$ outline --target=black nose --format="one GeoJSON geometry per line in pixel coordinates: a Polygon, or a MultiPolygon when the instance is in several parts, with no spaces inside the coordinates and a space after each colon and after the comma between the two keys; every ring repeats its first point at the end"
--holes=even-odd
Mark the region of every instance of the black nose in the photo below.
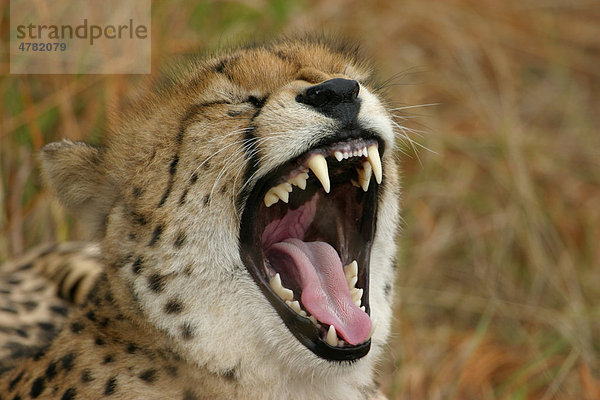
{"type": "Polygon", "coordinates": [[[359,86],[358,81],[339,78],[335,78],[314,86],[309,87],[304,93],[296,96],[297,102],[309,105],[318,109],[328,108],[343,103],[351,103],[356,100],[359,92],[359,86]]]}

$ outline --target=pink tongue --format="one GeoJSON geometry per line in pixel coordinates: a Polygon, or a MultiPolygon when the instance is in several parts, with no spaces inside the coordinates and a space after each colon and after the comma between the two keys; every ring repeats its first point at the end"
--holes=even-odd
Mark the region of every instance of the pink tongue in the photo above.
{"type": "Polygon", "coordinates": [[[371,321],[368,315],[353,303],[344,274],[340,258],[332,246],[324,242],[307,242],[294,238],[290,238],[273,244],[267,250],[267,257],[271,263],[287,273],[296,274],[302,288],[301,301],[307,311],[319,321],[325,324],[334,326],[339,336],[349,343],[354,345],[367,341],[371,326],[371,321]],[[295,265],[295,272],[289,265],[295,265]]]}

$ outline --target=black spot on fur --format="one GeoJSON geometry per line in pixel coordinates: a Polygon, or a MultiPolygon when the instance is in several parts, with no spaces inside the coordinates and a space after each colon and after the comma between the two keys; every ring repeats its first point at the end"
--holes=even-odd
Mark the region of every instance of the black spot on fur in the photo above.
{"type": "Polygon", "coordinates": [[[41,349],[38,351],[33,355],[33,359],[34,361],[38,361],[44,357],[46,353],[46,349],[44,348],[45,349],[41,349]]]}
{"type": "Polygon", "coordinates": [[[33,266],[34,265],[33,262],[28,262],[30,263],[23,264],[22,266],[18,267],[17,271],[25,271],[31,269],[33,266]]]}
{"type": "Polygon", "coordinates": [[[55,325],[49,322],[40,322],[37,324],[40,329],[46,331],[51,331],[55,329],[55,325]]]}
{"type": "Polygon", "coordinates": [[[187,187],[183,192],[179,200],[178,205],[180,206],[184,204],[189,190],[187,187]]]}
{"type": "Polygon", "coordinates": [[[155,369],[148,369],[140,374],[139,377],[142,380],[148,383],[152,383],[156,381],[157,375],[157,370],[155,369]]]}
{"type": "Polygon", "coordinates": [[[64,356],[61,359],[62,368],[66,370],[66,371],[70,371],[73,367],[74,366],[75,354],[73,353],[69,353],[64,356]]]}
{"type": "Polygon", "coordinates": [[[158,208],[162,207],[165,203],[171,192],[173,183],[171,178],[168,183],[168,185],[162,197],[157,206],[158,208]]]}
{"type": "Polygon", "coordinates": [[[138,350],[138,346],[134,343],[129,343],[126,349],[129,354],[133,354],[138,350]]]}
{"type": "Polygon", "coordinates": [[[174,243],[174,245],[176,248],[180,248],[182,247],[184,243],[186,238],[186,234],[183,232],[179,232],[174,243]]]}
{"type": "Polygon", "coordinates": [[[154,230],[151,240],[148,245],[152,247],[152,245],[153,247],[156,243],[160,238],[163,231],[163,227],[162,225],[158,225],[154,230]]]}
{"type": "Polygon", "coordinates": [[[102,318],[99,322],[99,325],[102,327],[107,327],[109,325],[110,319],[105,317],[106,318],[102,318]]]}
{"type": "Polygon", "coordinates": [[[168,314],[180,314],[183,309],[183,305],[179,300],[171,299],[170,299],[167,303],[164,308],[164,311],[168,314]]]}
{"type": "Polygon", "coordinates": [[[7,277],[3,280],[8,284],[15,285],[19,285],[22,281],[23,280],[15,277],[7,277]]]}
{"type": "Polygon", "coordinates": [[[20,382],[24,374],[24,371],[21,371],[14,379],[9,382],[9,391],[13,391],[18,383],[20,382]]]}
{"type": "Polygon", "coordinates": [[[114,362],[114,355],[106,355],[103,360],[103,364],[108,364],[114,362]]]}
{"type": "Polygon", "coordinates": [[[194,336],[194,330],[190,323],[185,323],[180,326],[182,337],[183,339],[188,340],[192,339],[194,336]]]}
{"type": "Polygon", "coordinates": [[[158,293],[162,292],[164,289],[166,281],[166,276],[158,274],[152,274],[148,279],[148,286],[153,292],[158,293]]]}
{"type": "Polygon", "coordinates": [[[34,301],[25,301],[20,304],[28,311],[32,311],[38,307],[38,303],[34,301]]]}
{"type": "Polygon", "coordinates": [[[104,340],[100,338],[96,338],[94,344],[95,342],[95,345],[99,346],[103,346],[105,345],[105,341],[104,340]]]}
{"type": "Polygon", "coordinates": [[[138,198],[143,194],[144,190],[142,188],[135,186],[134,185],[132,192],[134,197],[138,198]]]}
{"type": "Polygon", "coordinates": [[[75,388],[74,388],[71,387],[66,390],[61,398],[61,400],[71,400],[75,399],[76,392],[75,388]]]}
{"type": "Polygon", "coordinates": [[[133,232],[130,232],[128,236],[129,240],[134,241],[137,239],[137,235],[133,232]]]}
{"type": "Polygon", "coordinates": [[[170,165],[169,173],[172,175],[173,175],[176,173],[177,167],[179,160],[179,155],[177,154],[176,153],[170,165]]]}
{"type": "Polygon", "coordinates": [[[3,312],[14,314],[18,314],[18,313],[17,309],[10,307],[0,307],[0,311],[3,312]]]}
{"type": "Polygon", "coordinates": [[[210,201],[209,195],[205,195],[203,199],[203,202],[204,206],[208,206],[209,205],[209,201],[210,201]]]}
{"type": "Polygon", "coordinates": [[[84,326],[82,323],[78,322],[73,322],[71,325],[71,331],[76,334],[80,333],[84,328],[84,326]]]}
{"type": "Polygon", "coordinates": [[[190,178],[190,184],[192,184],[192,185],[196,183],[198,179],[198,175],[197,172],[194,172],[190,178]]]}
{"type": "Polygon", "coordinates": [[[21,396],[17,394],[17,395],[14,396],[12,400],[22,400],[21,396]]]}
{"type": "Polygon", "coordinates": [[[89,311],[85,313],[85,317],[91,321],[94,322],[97,320],[96,315],[93,311],[89,311]]]}
{"type": "Polygon", "coordinates": [[[36,398],[44,391],[45,387],[44,378],[40,377],[38,377],[33,381],[30,392],[30,396],[33,398],[36,398]]]}
{"type": "Polygon", "coordinates": [[[141,257],[138,257],[132,265],[132,272],[136,275],[138,275],[140,272],[141,271],[143,262],[141,257]]]}
{"type": "Polygon", "coordinates": [[[56,370],[57,364],[57,362],[51,362],[48,366],[45,372],[45,376],[48,381],[52,380],[56,375],[57,373],[57,368],[56,370]]]}
{"type": "Polygon", "coordinates": [[[26,331],[20,328],[18,328],[14,329],[14,331],[17,335],[23,338],[28,338],[29,335],[28,334],[26,331]]]}
{"type": "Polygon", "coordinates": [[[87,369],[86,369],[82,372],[81,379],[82,382],[86,383],[90,382],[94,380],[91,370],[89,368],[87,369]]]}
{"type": "Polygon", "coordinates": [[[148,222],[147,218],[144,216],[136,212],[132,212],[131,215],[133,221],[139,225],[146,225],[148,222]]]}
{"type": "Polygon", "coordinates": [[[228,59],[222,59],[215,67],[215,72],[219,73],[223,73],[227,64],[228,59]]]}
{"type": "Polygon", "coordinates": [[[50,309],[50,311],[56,314],[63,315],[61,316],[65,316],[68,314],[68,310],[66,307],[60,306],[51,306],[50,309]]]}
{"type": "Polygon", "coordinates": [[[117,382],[116,377],[112,377],[108,379],[105,386],[104,395],[111,395],[115,392],[117,384],[117,382]]]}

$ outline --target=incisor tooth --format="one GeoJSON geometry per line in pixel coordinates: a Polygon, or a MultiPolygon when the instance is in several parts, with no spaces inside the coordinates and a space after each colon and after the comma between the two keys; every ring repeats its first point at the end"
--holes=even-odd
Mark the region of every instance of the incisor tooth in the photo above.
{"type": "Polygon", "coordinates": [[[358,266],[356,261],[355,260],[351,262],[351,263],[344,267],[344,271],[346,278],[350,277],[357,276],[358,272],[358,266]]]}
{"type": "Polygon", "coordinates": [[[365,190],[365,193],[368,189],[371,178],[372,172],[372,168],[370,163],[369,162],[366,162],[362,163],[362,169],[357,169],[359,182],[364,192],[365,190]]]}
{"type": "Polygon", "coordinates": [[[335,151],[334,154],[334,155],[338,162],[342,160],[344,158],[343,154],[339,151],[335,151]]]}
{"type": "Polygon", "coordinates": [[[316,154],[310,158],[308,162],[308,166],[313,172],[317,178],[321,183],[326,193],[330,193],[330,183],[328,171],[327,163],[324,156],[320,154],[316,154]]]}
{"type": "Polygon", "coordinates": [[[371,164],[377,183],[381,184],[382,178],[382,168],[380,156],[376,145],[371,145],[367,150],[369,163],[371,164]]]}
{"type": "Polygon", "coordinates": [[[338,345],[338,341],[337,334],[335,327],[332,325],[330,325],[326,338],[326,341],[329,345],[333,346],[337,346],[338,345]]]}

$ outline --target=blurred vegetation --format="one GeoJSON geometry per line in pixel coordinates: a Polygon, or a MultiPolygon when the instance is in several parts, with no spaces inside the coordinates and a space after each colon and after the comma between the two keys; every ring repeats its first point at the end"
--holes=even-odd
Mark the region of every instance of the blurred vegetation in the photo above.
{"type": "MultiPolygon", "coordinates": [[[[341,0],[288,2],[283,0],[195,1],[154,1],[152,27],[153,71],[177,54],[227,46],[240,40],[269,38],[282,32],[310,30],[340,33],[360,41],[373,58],[381,80],[388,79],[387,94],[395,110],[401,152],[397,155],[404,171],[404,229],[399,257],[396,315],[388,359],[383,364],[380,381],[391,399],[600,399],[600,4],[596,1],[515,0],[379,1],[341,0]]],[[[107,117],[136,86],[140,76],[8,76],[8,57],[4,46],[1,60],[0,189],[0,260],[16,255],[38,242],[82,237],[81,229],[40,187],[34,155],[46,143],[62,138],[101,142],[107,117]]],[[[8,5],[0,7],[2,39],[8,36],[8,5]]]]}

